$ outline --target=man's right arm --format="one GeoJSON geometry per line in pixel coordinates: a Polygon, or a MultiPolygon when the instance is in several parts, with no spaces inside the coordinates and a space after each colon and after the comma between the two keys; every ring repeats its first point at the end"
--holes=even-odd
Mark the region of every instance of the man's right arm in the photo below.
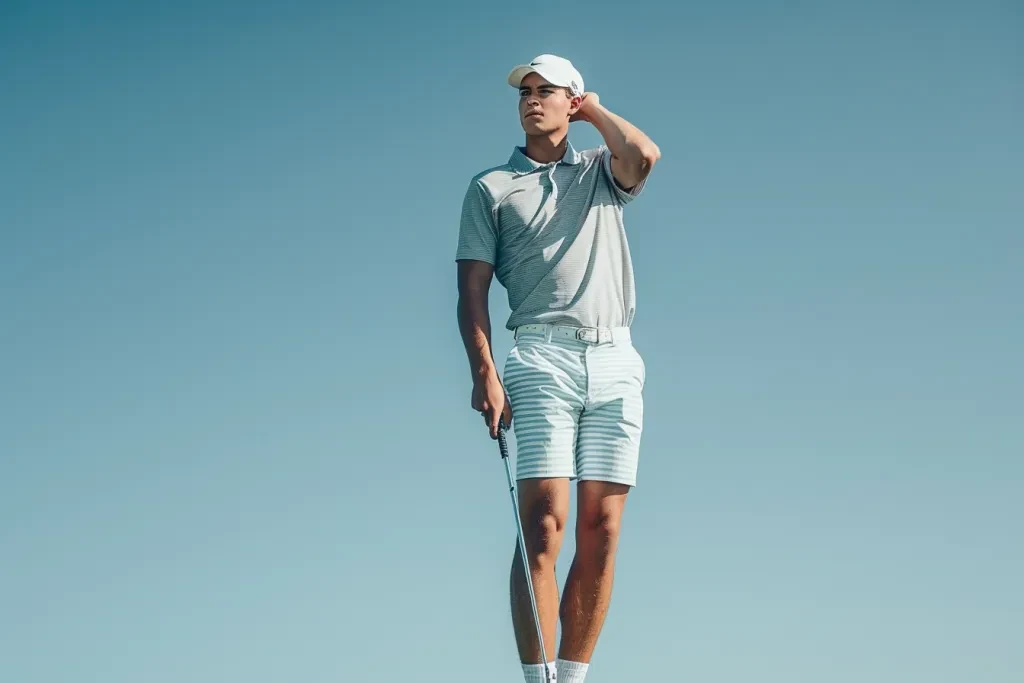
{"type": "Polygon", "coordinates": [[[495,366],[490,346],[491,330],[489,315],[488,296],[493,274],[493,266],[487,262],[461,259],[458,263],[458,317],[460,330],[467,354],[474,381],[494,370],[495,366]]]}
{"type": "Polygon", "coordinates": [[[503,386],[499,378],[491,347],[491,330],[488,301],[488,295],[494,267],[487,262],[474,260],[458,260],[458,322],[470,367],[473,384],[471,403],[474,410],[482,414],[493,438],[497,438],[499,418],[503,416],[506,427],[511,423],[512,415],[503,386]]]}

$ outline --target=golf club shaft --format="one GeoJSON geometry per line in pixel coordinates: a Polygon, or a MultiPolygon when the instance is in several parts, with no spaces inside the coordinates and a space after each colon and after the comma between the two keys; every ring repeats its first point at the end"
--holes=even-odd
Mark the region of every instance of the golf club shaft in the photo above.
{"type": "Polygon", "coordinates": [[[499,424],[498,437],[501,454],[505,467],[517,528],[517,535],[521,558],[532,609],[539,646],[546,677],[549,681],[551,680],[543,633],[532,582],[529,560],[525,543],[525,537],[520,517],[517,493],[509,459],[507,444],[505,437],[505,429],[503,421],[499,424]]]}

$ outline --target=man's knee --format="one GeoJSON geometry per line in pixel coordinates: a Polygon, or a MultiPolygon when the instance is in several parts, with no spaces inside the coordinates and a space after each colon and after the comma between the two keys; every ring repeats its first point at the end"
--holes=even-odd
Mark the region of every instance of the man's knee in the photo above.
{"type": "Polygon", "coordinates": [[[577,524],[577,545],[579,550],[588,556],[589,560],[599,562],[609,561],[614,555],[618,544],[626,492],[626,487],[615,487],[592,484],[584,487],[577,524]]]}
{"type": "Polygon", "coordinates": [[[522,519],[525,541],[532,566],[546,566],[553,563],[559,551],[564,534],[564,529],[568,515],[568,505],[565,495],[561,495],[557,490],[550,490],[528,497],[522,508],[522,519]]]}
{"type": "Polygon", "coordinates": [[[606,557],[614,553],[619,537],[621,525],[621,515],[616,510],[600,510],[595,513],[582,517],[577,532],[577,544],[600,557],[606,557]]]}
{"type": "Polygon", "coordinates": [[[536,563],[545,563],[553,560],[560,547],[564,532],[567,514],[561,511],[547,499],[542,499],[526,511],[526,520],[523,525],[527,548],[532,560],[536,563]]]}

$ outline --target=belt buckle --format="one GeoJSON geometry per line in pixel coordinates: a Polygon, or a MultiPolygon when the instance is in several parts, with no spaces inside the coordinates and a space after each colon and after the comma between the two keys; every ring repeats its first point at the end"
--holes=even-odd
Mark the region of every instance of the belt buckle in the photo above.
{"type": "Polygon", "coordinates": [[[601,330],[597,328],[579,328],[576,333],[576,338],[578,340],[590,343],[599,343],[601,340],[601,330]]]}

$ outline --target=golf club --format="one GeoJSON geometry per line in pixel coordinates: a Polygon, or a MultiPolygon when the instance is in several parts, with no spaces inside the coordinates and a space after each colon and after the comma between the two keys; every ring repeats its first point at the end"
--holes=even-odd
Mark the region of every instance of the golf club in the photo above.
{"type": "Polygon", "coordinates": [[[505,431],[504,419],[500,419],[498,429],[498,439],[501,455],[505,466],[517,529],[518,542],[530,598],[538,641],[545,673],[546,680],[552,682],[556,680],[550,669],[544,643],[544,639],[535,597],[523,530],[519,512],[517,493],[510,463],[505,431]]]}

